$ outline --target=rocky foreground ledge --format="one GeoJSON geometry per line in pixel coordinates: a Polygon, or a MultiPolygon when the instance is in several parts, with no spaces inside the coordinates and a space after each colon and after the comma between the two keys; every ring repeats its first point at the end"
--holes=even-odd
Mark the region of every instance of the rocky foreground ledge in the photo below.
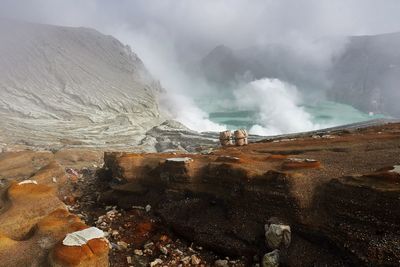
{"type": "Polygon", "coordinates": [[[20,151],[0,153],[1,202],[0,217],[0,266],[214,266],[399,266],[400,258],[400,123],[362,129],[340,130],[325,133],[296,136],[255,143],[242,147],[229,147],[189,154],[169,153],[138,154],[118,152],[104,152],[72,149],[49,152],[20,151]]]}

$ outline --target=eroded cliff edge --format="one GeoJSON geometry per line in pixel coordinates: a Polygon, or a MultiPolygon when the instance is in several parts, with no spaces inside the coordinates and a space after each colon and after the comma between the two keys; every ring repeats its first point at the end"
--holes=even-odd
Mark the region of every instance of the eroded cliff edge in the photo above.
{"type": "Polygon", "coordinates": [[[400,181],[399,165],[400,124],[391,124],[356,131],[340,131],[324,134],[250,144],[245,147],[232,147],[218,150],[206,155],[181,154],[148,154],[106,153],[104,175],[110,179],[112,189],[102,195],[104,200],[125,208],[151,203],[165,223],[181,236],[202,245],[223,255],[240,256],[246,255],[251,260],[255,254],[261,256],[268,251],[265,243],[264,226],[269,220],[278,220],[292,227],[292,244],[282,251],[281,264],[291,266],[396,266],[400,263],[399,252],[400,237],[399,233],[400,181]]]}

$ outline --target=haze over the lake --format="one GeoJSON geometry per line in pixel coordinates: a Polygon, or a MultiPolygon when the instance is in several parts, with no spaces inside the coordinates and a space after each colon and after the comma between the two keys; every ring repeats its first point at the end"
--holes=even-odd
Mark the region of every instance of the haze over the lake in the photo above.
{"type": "MultiPolygon", "coordinates": [[[[360,48],[348,36],[378,35],[400,31],[400,2],[395,0],[381,2],[372,0],[330,1],[305,0],[295,1],[256,0],[252,1],[174,1],[170,0],[142,1],[77,1],[42,0],[34,1],[17,1],[5,0],[0,3],[0,16],[40,23],[79,27],[89,27],[113,36],[130,46],[143,62],[155,79],[159,80],[166,91],[159,99],[162,110],[190,128],[198,131],[221,130],[227,128],[244,127],[257,134],[269,135],[310,130],[382,117],[397,117],[400,113],[392,96],[398,96],[396,73],[381,71],[382,82],[378,77],[365,82],[362,91],[356,90],[364,70],[351,69],[354,79],[343,74],[343,55],[347,55],[349,47],[360,48]],[[362,95],[359,100],[353,95],[362,95]]],[[[379,51],[386,51],[387,40],[374,46],[371,58],[379,51]]],[[[382,65],[396,67],[397,63],[386,60],[382,65]]],[[[390,38],[390,48],[397,42],[390,38]]]]}

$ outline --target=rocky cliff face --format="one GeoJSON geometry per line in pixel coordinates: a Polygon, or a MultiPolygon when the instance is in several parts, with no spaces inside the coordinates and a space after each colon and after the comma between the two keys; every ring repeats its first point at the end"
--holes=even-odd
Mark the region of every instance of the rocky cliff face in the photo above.
{"type": "Polygon", "coordinates": [[[279,248],[281,266],[398,266],[400,237],[398,219],[399,215],[400,169],[398,162],[400,135],[400,123],[387,125],[351,130],[336,130],[318,135],[298,135],[291,139],[277,139],[272,142],[261,142],[242,147],[224,147],[208,155],[190,154],[154,154],[106,153],[104,159],[103,179],[109,179],[111,190],[102,193],[102,199],[110,205],[117,205],[126,209],[134,206],[151,204],[152,208],[175,233],[194,243],[223,255],[246,256],[251,261],[245,266],[251,266],[266,253],[274,249],[265,236],[265,224],[278,222],[290,225],[291,239],[288,246],[279,248]]]}
{"type": "Polygon", "coordinates": [[[121,145],[136,144],[143,139],[146,131],[162,122],[157,103],[157,93],[162,90],[160,84],[152,78],[137,55],[113,37],[104,35],[94,30],[85,28],[73,28],[2,21],[0,28],[0,133],[2,142],[15,142],[39,145],[90,145],[117,147],[121,145]]]}
{"type": "Polygon", "coordinates": [[[335,60],[329,75],[333,83],[330,92],[331,97],[339,101],[352,104],[357,107],[365,111],[380,112],[386,113],[396,117],[400,117],[400,108],[396,100],[400,98],[400,91],[398,87],[400,83],[400,52],[398,48],[400,45],[400,33],[395,33],[373,36],[368,36],[352,37],[349,42],[343,54],[335,60]]]}

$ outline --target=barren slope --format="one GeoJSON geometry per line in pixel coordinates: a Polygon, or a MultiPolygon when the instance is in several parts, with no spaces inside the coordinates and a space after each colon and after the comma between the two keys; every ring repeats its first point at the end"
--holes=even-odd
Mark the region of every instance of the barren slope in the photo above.
{"type": "Polygon", "coordinates": [[[157,91],[161,90],[160,86],[150,75],[139,58],[130,49],[111,36],[106,36],[92,29],[80,28],[73,28],[2,21],[0,29],[0,135],[3,142],[26,142],[38,145],[67,144],[98,145],[118,146],[122,144],[135,144],[144,137],[146,131],[160,122],[156,98],[157,91]]]}

